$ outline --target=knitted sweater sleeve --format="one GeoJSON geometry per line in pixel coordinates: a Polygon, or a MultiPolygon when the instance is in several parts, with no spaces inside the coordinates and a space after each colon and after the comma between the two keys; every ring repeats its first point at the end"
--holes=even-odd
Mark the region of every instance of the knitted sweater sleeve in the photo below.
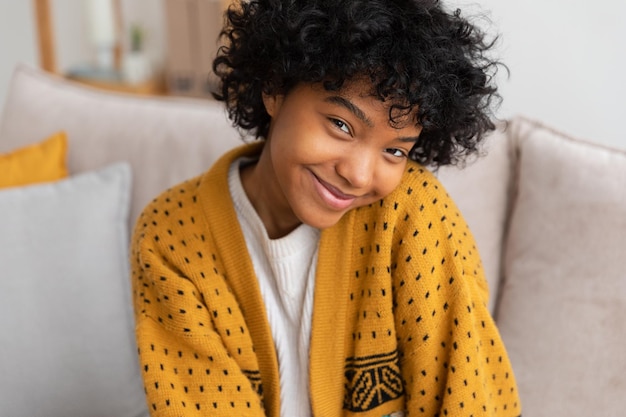
{"type": "Polygon", "coordinates": [[[249,336],[236,302],[221,274],[217,260],[211,255],[209,246],[204,242],[204,235],[193,229],[192,213],[176,210],[176,205],[182,206],[188,203],[172,193],[156,200],[145,209],[136,226],[131,251],[131,258],[136,330],[140,364],[148,406],[152,416],[264,416],[258,368],[249,336]]]}
{"type": "Polygon", "coordinates": [[[391,246],[394,257],[395,319],[401,357],[401,367],[405,384],[407,415],[486,417],[505,416],[519,416],[521,411],[516,384],[509,360],[495,324],[487,308],[487,286],[475,242],[458,209],[435,178],[425,173],[399,191],[404,195],[404,207],[398,207],[400,218],[396,225],[396,238],[391,246]],[[419,198],[407,198],[411,193],[419,198]]]}

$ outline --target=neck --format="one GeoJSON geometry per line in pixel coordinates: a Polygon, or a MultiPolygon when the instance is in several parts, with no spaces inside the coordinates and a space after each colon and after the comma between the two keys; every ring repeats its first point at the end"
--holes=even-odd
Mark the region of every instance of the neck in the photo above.
{"type": "Polygon", "coordinates": [[[297,228],[302,223],[294,214],[289,205],[277,182],[269,152],[269,146],[264,146],[259,159],[256,163],[247,165],[241,169],[240,174],[243,188],[247,196],[263,223],[270,239],[277,239],[285,236],[297,228]]]}

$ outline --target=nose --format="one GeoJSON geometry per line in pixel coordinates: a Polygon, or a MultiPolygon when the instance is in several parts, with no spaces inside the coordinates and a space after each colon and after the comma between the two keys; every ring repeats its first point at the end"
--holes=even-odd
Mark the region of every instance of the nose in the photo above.
{"type": "Polygon", "coordinates": [[[375,173],[376,159],[372,152],[362,150],[343,156],[338,162],[335,169],[338,174],[347,181],[352,188],[357,189],[363,189],[368,187],[372,184],[375,173]]]}

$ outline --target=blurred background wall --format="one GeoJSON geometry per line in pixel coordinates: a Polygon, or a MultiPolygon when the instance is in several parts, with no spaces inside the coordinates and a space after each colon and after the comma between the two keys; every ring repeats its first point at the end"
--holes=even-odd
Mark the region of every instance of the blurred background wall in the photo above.
{"type": "MultiPolygon", "coordinates": [[[[623,44],[626,39],[626,27],[621,18],[626,14],[626,3],[618,0],[600,0],[593,2],[578,0],[528,0],[523,2],[508,0],[455,0],[448,3],[449,7],[460,7],[470,15],[475,15],[481,25],[494,33],[499,32],[498,53],[511,71],[509,76],[502,70],[499,75],[499,83],[504,100],[497,116],[503,118],[521,114],[537,119],[572,135],[612,146],[626,149],[626,138],[621,125],[624,110],[626,54],[623,44]]],[[[29,1],[0,0],[0,112],[3,105],[14,66],[19,62],[38,66],[39,61],[33,3],[29,1]]],[[[162,70],[176,51],[168,50],[168,36],[177,35],[168,33],[168,8],[165,1],[183,2],[188,0],[120,0],[124,21],[123,42],[127,47],[130,42],[129,25],[134,24],[141,26],[144,35],[143,50],[156,72],[162,70]]],[[[76,66],[93,60],[93,51],[89,42],[88,21],[85,17],[85,0],[50,0],[52,8],[58,72],[63,73],[76,66]]]]}

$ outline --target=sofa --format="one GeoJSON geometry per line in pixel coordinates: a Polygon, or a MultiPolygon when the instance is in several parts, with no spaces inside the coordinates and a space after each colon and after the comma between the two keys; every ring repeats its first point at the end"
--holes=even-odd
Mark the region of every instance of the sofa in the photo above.
{"type": "MultiPolygon", "coordinates": [[[[222,153],[246,140],[229,122],[221,104],[210,100],[167,97],[139,97],[92,89],[22,64],[14,72],[0,123],[0,179],[4,159],[21,149],[41,150],[41,142],[57,134],[65,137],[66,176],[60,179],[0,188],[0,263],[3,273],[0,283],[0,416],[94,417],[101,416],[135,417],[148,415],[135,346],[127,254],[131,229],[142,208],[160,191],[206,170],[222,153]]],[[[475,235],[490,287],[490,307],[510,354],[519,387],[524,415],[531,417],[624,416],[626,410],[626,152],[569,136],[540,122],[519,116],[498,123],[498,129],[489,135],[479,157],[468,160],[464,167],[443,167],[436,173],[461,209],[475,235]]]]}

